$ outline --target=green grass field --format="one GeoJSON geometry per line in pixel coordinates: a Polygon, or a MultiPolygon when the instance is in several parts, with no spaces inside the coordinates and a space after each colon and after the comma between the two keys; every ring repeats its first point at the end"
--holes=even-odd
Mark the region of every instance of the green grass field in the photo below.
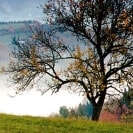
{"type": "Polygon", "coordinates": [[[133,123],[128,124],[112,123],[92,122],[88,120],[82,119],[75,119],[51,118],[34,117],[26,116],[18,116],[10,115],[0,114],[0,133],[133,133],[133,123]]]}

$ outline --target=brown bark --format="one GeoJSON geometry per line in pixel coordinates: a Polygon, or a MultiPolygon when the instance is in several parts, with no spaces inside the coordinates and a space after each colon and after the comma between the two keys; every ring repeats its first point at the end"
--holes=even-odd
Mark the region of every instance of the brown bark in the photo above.
{"type": "Polygon", "coordinates": [[[93,111],[92,118],[93,121],[98,121],[100,116],[101,111],[103,106],[106,94],[106,88],[105,91],[102,91],[98,101],[96,102],[98,103],[92,103],[93,107],[93,111]]]}
{"type": "Polygon", "coordinates": [[[94,106],[93,109],[92,120],[94,121],[98,121],[99,119],[102,108],[102,104],[101,106],[94,106]]]}

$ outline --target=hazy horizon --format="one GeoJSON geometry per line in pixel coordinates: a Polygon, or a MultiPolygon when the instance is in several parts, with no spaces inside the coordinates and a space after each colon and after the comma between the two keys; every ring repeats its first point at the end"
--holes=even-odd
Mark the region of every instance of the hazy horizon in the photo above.
{"type": "MultiPolygon", "coordinates": [[[[51,114],[52,113],[57,113],[59,109],[59,107],[64,105],[69,107],[73,107],[77,106],[81,101],[82,103],[83,96],[79,96],[78,94],[71,94],[66,91],[61,90],[59,93],[51,95],[50,91],[42,96],[40,95],[42,94],[35,90],[29,92],[25,92],[23,95],[19,95],[13,98],[10,97],[9,94],[14,94],[15,92],[14,87],[8,86],[9,81],[7,81],[7,75],[0,74],[0,113],[5,113],[21,115],[28,115],[43,116],[47,116],[51,114]]],[[[18,0],[0,0],[0,21],[15,21],[32,20],[36,20],[41,21],[43,18],[43,13],[42,9],[36,8],[43,4],[46,0],[22,0],[24,1],[18,0]]],[[[9,48],[10,41],[9,43],[7,39],[4,40],[6,41],[0,40],[0,66],[2,66],[8,62],[10,56],[9,53],[9,48]]]]}

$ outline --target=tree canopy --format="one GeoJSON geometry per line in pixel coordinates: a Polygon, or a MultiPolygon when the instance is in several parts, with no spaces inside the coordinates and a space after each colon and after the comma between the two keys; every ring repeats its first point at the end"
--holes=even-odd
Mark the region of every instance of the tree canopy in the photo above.
{"type": "Polygon", "coordinates": [[[64,85],[75,92],[81,93],[85,95],[91,103],[93,107],[93,111],[92,120],[98,121],[102,107],[107,96],[109,101],[109,98],[113,98],[123,92],[125,87],[131,88],[133,81],[133,0],[50,0],[44,5],[43,9],[45,16],[45,21],[47,21],[51,29],[48,33],[43,27],[36,28],[31,30],[32,35],[24,43],[20,43],[19,40],[14,39],[14,46],[15,48],[12,54],[15,59],[9,66],[9,71],[12,72],[12,78],[14,82],[17,86],[17,93],[23,92],[28,88],[33,86],[37,82],[41,81],[47,83],[47,88],[41,88],[42,94],[50,90],[54,93],[59,91],[64,85]],[[70,33],[74,40],[76,38],[77,40],[74,45],[72,45],[73,39],[70,43],[56,36],[60,29],[65,32],[65,31],[70,33]]]}

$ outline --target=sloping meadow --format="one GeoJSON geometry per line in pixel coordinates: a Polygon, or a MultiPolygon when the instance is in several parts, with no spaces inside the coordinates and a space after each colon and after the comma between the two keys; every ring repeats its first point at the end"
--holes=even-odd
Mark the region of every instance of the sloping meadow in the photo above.
{"type": "Polygon", "coordinates": [[[28,116],[18,116],[10,115],[0,114],[0,133],[119,133],[117,132],[126,133],[133,133],[133,123],[128,124],[124,123],[108,123],[98,122],[94,122],[84,119],[71,119],[55,118],[34,117],[28,116]]]}

